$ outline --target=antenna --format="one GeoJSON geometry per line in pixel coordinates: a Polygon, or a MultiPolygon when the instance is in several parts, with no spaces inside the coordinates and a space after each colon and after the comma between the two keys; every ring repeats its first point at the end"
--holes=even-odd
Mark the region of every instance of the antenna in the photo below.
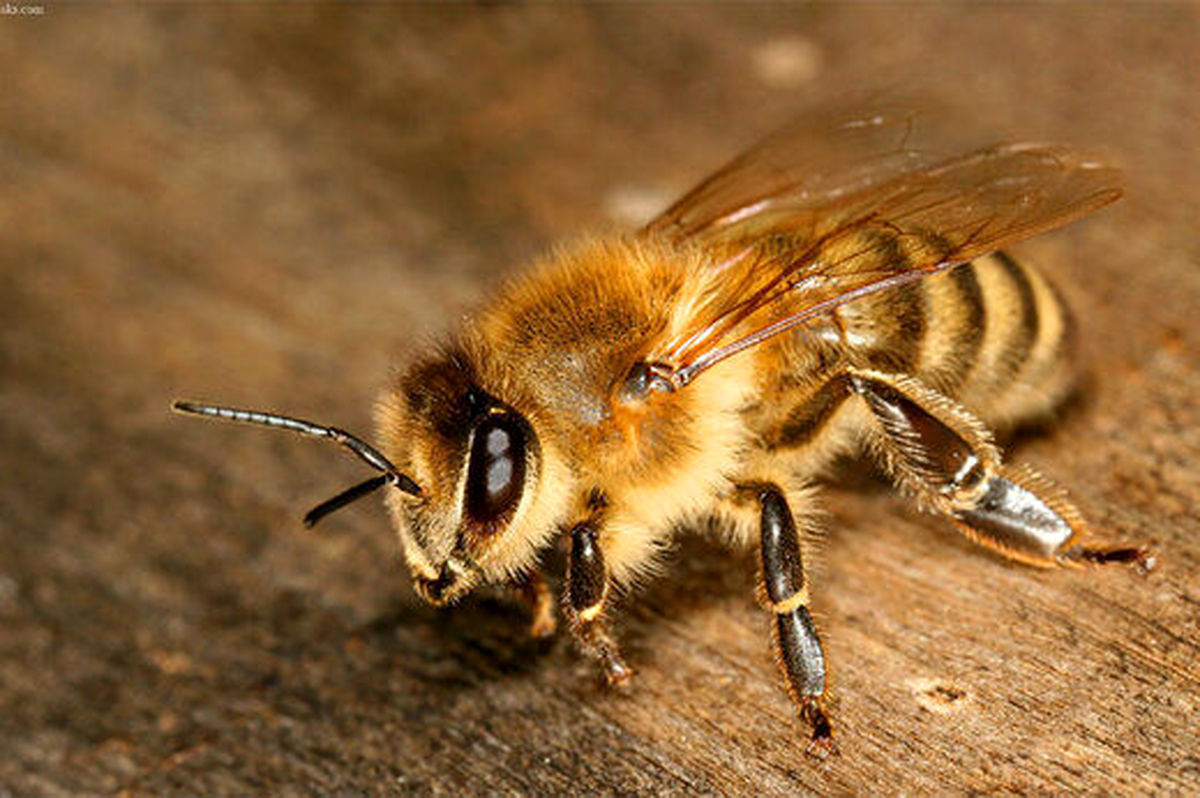
{"type": "Polygon", "coordinates": [[[412,479],[398,470],[384,455],[371,445],[344,430],[278,414],[197,403],[188,401],[174,401],[171,408],[177,412],[209,417],[243,424],[279,428],[312,437],[327,438],[339,444],[381,473],[349,488],[313,508],[304,517],[305,527],[311,527],[331,513],[371,493],[386,484],[391,484],[406,494],[420,497],[421,489],[412,479]]]}

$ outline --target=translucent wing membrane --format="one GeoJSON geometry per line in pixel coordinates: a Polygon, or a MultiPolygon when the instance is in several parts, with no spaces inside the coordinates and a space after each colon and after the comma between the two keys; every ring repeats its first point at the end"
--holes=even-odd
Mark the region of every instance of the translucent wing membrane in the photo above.
{"type": "Polygon", "coordinates": [[[244,424],[279,428],[309,436],[329,439],[341,445],[369,465],[382,473],[351,487],[312,509],[304,518],[305,525],[310,527],[327,515],[371,493],[386,484],[392,484],[405,493],[416,496],[422,494],[419,486],[409,477],[401,472],[380,452],[369,444],[344,430],[277,414],[181,401],[175,401],[172,408],[178,412],[211,417],[244,424]]]}
{"type": "Polygon", "coordinates": [[[686,331],[648,358],[672,368],[671,382],[682,387],[715,363],[854,300],[934,274],[1071,221],[1116,200],[1121,194],[1120,173],[1093,157],[1058,145],[1003,144],[956,158],[932,163],[931,154],[907,148],[915,115],[883,114],[841,124],[836,130],[852,140],[839,150],[845,161],[803,177],[796,172],[807,160],[790,154],[813,137],[785,130],[748,152],[704,182],[645,228],[644,234],[698,242],[714,254],[712,294],[686,331]],[[855,163],[848,154],[865,150],[867,161],[855,163]]]}
{"type": "Polygon", "coordinates": [[[738,156],[690,191],[644,228],[645,234],[687,237],[738,224],[786,202],[794,208],[802,204],[817,208],[830,200],[895,175],[914,170],[932,157],[918,148],[913,136],[918,114],[910,105],[872,106],[868,112],[856,107],[822,108],[803,115],[738,156]]]}

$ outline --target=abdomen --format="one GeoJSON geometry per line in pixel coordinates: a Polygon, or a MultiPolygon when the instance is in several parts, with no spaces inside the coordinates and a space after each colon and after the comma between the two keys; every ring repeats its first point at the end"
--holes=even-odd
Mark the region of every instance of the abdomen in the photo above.
{"type": "Polygon", "coordinates": [[[915,376],[931,388],[957,400],[992,428],[1009,428],[1047,414],[1069,393],[1073,375],[1073,328],[1069,314],[1053,286],[1039,272],[1003,253],[992,254],[944,273],[868,297],[838,309],[826,325],[785,343],[779,362],[786,363],[763,402],[748,419],[768,452],[809,452],[821,462],[855,442],[854,428],[869,422],[835,377],[844,365],[915,376]]]}
{"type": "Polygon", "coordinates": [[[1047,413],[1065,397],[1071,386],[1073,371],[1073,325],[1057,291],[1039,272],[1003,253],[995,253],[941,274],[843,308],[840,314],[850,345],[847,357],[857,365],[916,376],[935,390],[957,399],[991,426],[1009,427],[1047,413]]]}

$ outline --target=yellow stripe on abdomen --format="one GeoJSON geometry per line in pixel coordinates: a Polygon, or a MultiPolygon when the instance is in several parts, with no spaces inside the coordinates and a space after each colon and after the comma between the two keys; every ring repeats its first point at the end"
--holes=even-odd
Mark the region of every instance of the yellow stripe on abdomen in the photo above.
{"type": "Polygon", "coordinates": [[[1068,312],[1050,283],[1034,269],[1001,252],[976,260],[973,266],[982,292],[984,311],[984,333],[977,357],[959,393],[959,400],[989,423],[1001,427],[1009,427],[1046,414],[1064,397],[1071,384],[1071,327],[1068,312]]]}

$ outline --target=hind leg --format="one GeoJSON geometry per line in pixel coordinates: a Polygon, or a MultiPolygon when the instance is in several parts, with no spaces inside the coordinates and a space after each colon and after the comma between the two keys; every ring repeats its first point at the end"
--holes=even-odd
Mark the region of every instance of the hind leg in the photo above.
{"type": "Polygon", "coordinates": [[[1115,563],[1131,563],[1144,572],[1154,568],[1155,556],[1147,547],[1099,547],[1087,544],[1087,524],[1063,491],[1030,469],[1005,467],[986,427],[961,406],[910,377],[862,370],[849,371],[849,388],[866,402],[877,424],[870,443],[899,487],[925,507],[945,514],[970,538],[1013,559],[1044,567],[1115,563]]]}

